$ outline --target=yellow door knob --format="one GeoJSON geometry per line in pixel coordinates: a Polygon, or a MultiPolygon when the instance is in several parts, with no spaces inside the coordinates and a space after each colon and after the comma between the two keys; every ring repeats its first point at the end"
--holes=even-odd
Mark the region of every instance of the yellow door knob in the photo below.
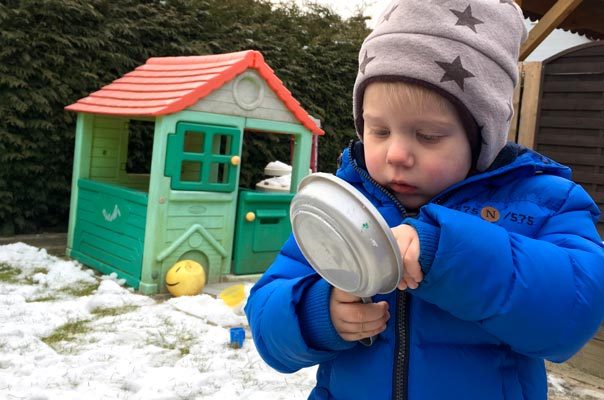
{"type": "Polygon", "coordinates": [[[248,212],[245,217],[246,221],[251,222],[253,222],[256,218],[256,216],[254,212],[248,212]]]}
{"type": "Polygon", "coordinates": [[[234,166],[238,166],[240,164],[241,160],[242,159],[238,156],[233,156],[231,159],[231,164],[234,166]]]}

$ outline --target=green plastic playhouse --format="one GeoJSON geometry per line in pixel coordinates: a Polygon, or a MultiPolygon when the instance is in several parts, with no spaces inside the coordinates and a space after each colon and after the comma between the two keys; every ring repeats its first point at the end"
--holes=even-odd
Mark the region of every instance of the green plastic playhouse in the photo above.
{"type": "Polygon", "coordinates": [[[165,292],[165,273],[178,261],[188,259],[198,262],[204,267],[208,282],[220,282],[224,276],[261,273],[268,267],[291,230],[289,219],[289,204],[301,179],[308,174],[314,147],[314,136],[324,134],[317,122],[304,111],[256,50],[219,55],[152,58],[128,74],[66,108],[78,113],[77,120],[67,255],[103,273],[115,273],[129,285],[146,294],[165,292]],[[293,139],[291,185],[288,193],[274,193],[238,188],[243,136],[247,132],[291,135],[293,139]],[[130,174],[126,168],[130,125],[143,121],[153,127],[153,146],[149,174],[130,174]]]}

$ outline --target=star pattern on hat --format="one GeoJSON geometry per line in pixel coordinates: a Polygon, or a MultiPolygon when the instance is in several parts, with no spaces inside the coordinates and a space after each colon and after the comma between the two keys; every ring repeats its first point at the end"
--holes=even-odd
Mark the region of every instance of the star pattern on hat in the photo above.
{"type": "Polygon", "coordinates": [[[476,77],[472,73],[463,67],[460,56],[457,56],[451,63],[435,61],[435,63],[445,71],[445,73],[442,78],[440,82],[454,81],[459,87],[464,92],[464,82],[466,78],[476,77]]]}
{"type": "Polygon", "coordinates": [[[365,74],[365,71],[368,64],[376,58],[377,57],[370,57],[368,56],[368,52],[365,52],[365,55],[363,60],[361,63],[359,68],[362,74],[365,74]]]}
{"type": "Polygon", "coordinates": [[[395,4],[386,14],[384,14],[382,21],[389,21],[390,18],[394,12],[399,6],[399,4],[395,4]]]}
{"type": "Polygon", "coordinates": [[[449,10],[458,17],[458,21],[457,21],[456,25],[461,26],[465,26],[472,30],[473,32],[477,33],[476,28],[476,24],[482,24],[484,22],[474,17],[472,14],[471,6],[469,4],[466,9],[462,12],[457,10],[451,9],[449,10]]]}

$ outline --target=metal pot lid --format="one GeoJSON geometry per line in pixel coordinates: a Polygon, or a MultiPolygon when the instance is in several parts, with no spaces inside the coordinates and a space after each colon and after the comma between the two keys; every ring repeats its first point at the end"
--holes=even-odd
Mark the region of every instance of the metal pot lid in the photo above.
{"type": "Polygon", "coordinates": [[[388,293],[396,289],[402,274],[402,262],[396,241],[389,226],[370,201],[351,185],[334,175],[323,173],[315,173],[304,178],[300,183],[297,194],[293,198],[290,209],[290,217],[294,236],[303,254],[315,270],[333,286],[359,297],[370,297],[378,293],[388,293]]]}

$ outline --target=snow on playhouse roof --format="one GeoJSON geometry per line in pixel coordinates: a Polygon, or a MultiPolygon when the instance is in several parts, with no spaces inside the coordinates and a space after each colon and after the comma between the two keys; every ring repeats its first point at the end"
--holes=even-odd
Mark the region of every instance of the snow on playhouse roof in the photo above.
{"type": "Polygon", "coordinates": [[[302,107],[265,62],[261,52],[248,50],[239,52],[215,55],[167,57],[156,57],[148,59],[146,63],[86,97],[64,108],[70,111],[86,113],[136,117],[165,115],[181,111],[205,97],[249,68],[254,68],[301,124],[315,134],[322,135],[324,132],[302,107]]]}

